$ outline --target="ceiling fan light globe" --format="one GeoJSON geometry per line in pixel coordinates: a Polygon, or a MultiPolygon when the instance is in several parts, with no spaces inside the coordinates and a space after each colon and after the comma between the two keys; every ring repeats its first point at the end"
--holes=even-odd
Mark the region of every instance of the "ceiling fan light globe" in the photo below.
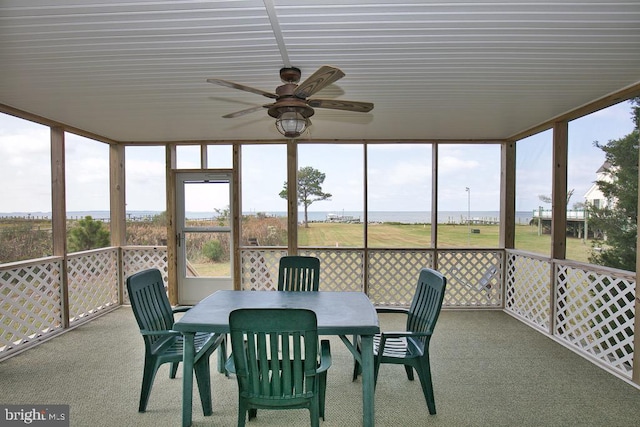
{"type": "Polygon", "coordinates": [[[297,138],[308,128],[308,119],[301,114],[295,111],[287,111],[280,114],[276,121],[276,128],[282,135],[288,138],[297,138]]]}

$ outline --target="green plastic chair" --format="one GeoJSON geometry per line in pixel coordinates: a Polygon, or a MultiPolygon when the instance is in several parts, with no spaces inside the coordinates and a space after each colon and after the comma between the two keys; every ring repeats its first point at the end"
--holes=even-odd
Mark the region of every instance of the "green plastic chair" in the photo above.
{"type": "MultiPolygon", "coordinates": [[[[134,274],[127,278],[126,282],[132,308],[145,343],[145,357],[142,383],[139,406],[139,412],[145,412],[156,373],[161,364],[171,363],[170,378],[175,378],[179,363],[183,358],[183,337],[180,332],[172,330],[174,322],[174,313],[188,311],[188,307],[172,309],[165,290],[161,272],[156,269],[149,269],[134,274]]],[[[209,357],[222,342],[224,335],[208,333],[197,333],[195,337],[195,348],[196,352],[194,369],[205,416],[212,413],[212,407],[205,407],[205,402],[211,402],[210,371],[209,357]]]]}
{"type": "Polygon", "coordinates": [[[282,409],[309,408],[311,425],[315,427],[319,426],[319,416],[324,419],[327,369],[331,366],[330,344],[328,340],[322,340],[318,347],[317,320],[314,311],[302,309],[238,309],[230,313],[229,322],[231,338],[232,355],[227,364],[227,369],[236,374],[239,389],[238,426],[244,427],[248,412],[249,420],[255,417],[258,409],[282,409]]]}
{"type": "Polygon", "coordinates": [[[319,287],[320,263],[319,259],[315,257],[305,256],[285,256],[280,258],[278,280],[278,291],[318,291],[319,287]]]}
{"type": "MultiPolygon", "coordinates": [[[[400,313],[407,316],[406,332],[383,332],[374,336],[375,374],[376,384],[380,365],[384,363],[404,365],[409,380],[414,381],[413,369],[417,372],[430,414],[436,414],[435,400],[433,390],[429,353],[430,340],[440,313],[445,292],[446,284],[446,278],[435,270],[424,268],[420,271],[417,287],[409,309],[380,307],[375,310],[379,313],[400,313]]],[[[354,380],[360,371],[360,366],[356,363],[354,370],[354,380]]]]}

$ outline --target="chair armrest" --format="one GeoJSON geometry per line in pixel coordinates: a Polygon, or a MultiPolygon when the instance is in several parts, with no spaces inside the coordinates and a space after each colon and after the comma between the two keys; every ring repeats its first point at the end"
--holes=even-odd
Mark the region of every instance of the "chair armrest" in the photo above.
{"type": "Polygon", "coordinates": [[[177,306],[179,307],[174,307],[173,306],[172,311],[175,315],[175,313],[185,312],[191,309],[193,307],[187,306],[177,306]]]}
{"type": "Polygon", "coordinates": [[[164,335],[168,335],[181,336],[182,334],[183,333],[177,331],[171,330],[140,330],[140,332],[143,336],[146,335],[159,336],[164,335]]]}
{"type": "Polygon", "coordinates": [[[320,365],[316,371],[316,373],[320,373],[326,371],[330,367],[332,362],[331,358],[330,347],[330,342],[327,340],[321,340],[321,347],[320,352],[321,356],[320,365]]]}
{"type": "Polygon", "coordinates": [[[402,331],[391,331],[387,332],[380,332],[381,341],[390,338],[416,337],[430,336],[433,334],[429,332],[420,333],[418,332],[402,331]]]}
{"type": "Polygon", "coordinates": [[[433,334],[429,332],[422,333],[406,331],[400,332],[384,332],[380,334],[380,341],[378,350],[378,354],[384,354],[387,338],[407,338],[407,348],[411,347],[416,352],[420,354],[424,354],[424,347],[420,341],[412,339],[410,338],[429,337],[433,334]]]}
{"type": "Polygon", "coordinates": [[[393,307],[376,307],[376,312],[379,313],[403,314],[408,314],[409,312],[407,308],[393,307]]]}

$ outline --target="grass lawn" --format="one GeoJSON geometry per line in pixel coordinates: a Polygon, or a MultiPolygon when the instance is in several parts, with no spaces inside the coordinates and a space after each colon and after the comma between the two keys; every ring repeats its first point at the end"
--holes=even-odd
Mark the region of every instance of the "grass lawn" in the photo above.
{"type": "MultiPolygon", "coordinates": [[[[376,248],[427,248],[431,246],[431,225],[385,223],[370,225],[368,231],[369,247],[376,248]]],[[[364,226],[360,224],[311,223],[308,228],[299,227],[299,246],[327,246],[362,247],[364,240],[364,226]]],[[[469,228],[464,225],[438,224],[438,248],[496,248],[499,244],[499,225],[472,225],[471,229],[479,230],[479,233],[469,233],[469,228]]],[[[538,235],[537,227],[526,225],[516,225],[515,232],[515,245],[517,249],[548,256],[551,252],[551,238],[549,234],[538,235]]],[[[590,241],[574,238],[567,238],[567,258],[578,261],[587,262],[591,248],[590,241]]]]}
{"type": "MultiPolygon", "coordinates": [[[[298,230],[299,247],[351,247],[360,248],[364,246],[364,224],[328,223],[310,223],[308,229],[301,225],[298,230]]],[[[382,224],[371,224],[368,230],[369,248],[431,248],[431,225],[384,223],[382,224]]],[[[438,224],[438,248],[497,248],[499,243],[499,227],[495,225],[472,225],[472,229],[479,230],[479,233],[469,233],[469,228],[463,225],[438,224]]],[[[547,234],[538,235],[537,227],[526,225],[516,225],[515,234],[515,248],[549,257],[551,250],[551,236],[547,234]]],[[[588,262],[591,246],[590,241],[574,238],[567,238],[567,259],[588,262]]],[[[199,263],[194,265],[202,276],[223,276],[229,274],[229,263],[199,263]]]]}

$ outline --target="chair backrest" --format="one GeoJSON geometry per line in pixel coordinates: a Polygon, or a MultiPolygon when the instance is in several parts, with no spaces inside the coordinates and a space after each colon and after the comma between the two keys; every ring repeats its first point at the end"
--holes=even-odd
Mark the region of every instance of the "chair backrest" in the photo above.
{"type": "Polygon", "coordinates": [[[307,256],[285,256],[280,258],[278,280],[278,291],[318,291],[319,285],[320,262],[318,258],[307,256]]]}
{"type": "MultiPolygon", "coordinates": [[[[446,278],[437,271],[423,267],[420,272],[416,290],[409,310],[409,314],[407,320],[407,331],[426,333],[432,333],[440,313],[443,301],[446,285],[446,278]]],[[[422,342],[426,341],[428,337],[423,337],[422,342]]]]}
{"type": "Polygon", "coordinates": [[[317,318],[313,311],[302,309],[239,309],[231,312],[229,319],[233,358],[240,392],[242,396],[255,400],[264,400],[274,407],[279,400],[285,405],[295,399],[308,399],[317,388],[315,373],[317,368],[318,358],[317,318]]]}
{"type": "MultiPolygon", "coordinates": [[[[152,331],[156,331],[171,330],[174,323],[173,313],[166,292],[162,276],[158,269],[149,269],[134,274],[128,277],[126,281],[130,301],[138,325],[141,330],[152,331]]],[[[175,337],[169,336],[144,335],[146,345],[153,351],[166,342],[175,339],[175,337]]]]}

